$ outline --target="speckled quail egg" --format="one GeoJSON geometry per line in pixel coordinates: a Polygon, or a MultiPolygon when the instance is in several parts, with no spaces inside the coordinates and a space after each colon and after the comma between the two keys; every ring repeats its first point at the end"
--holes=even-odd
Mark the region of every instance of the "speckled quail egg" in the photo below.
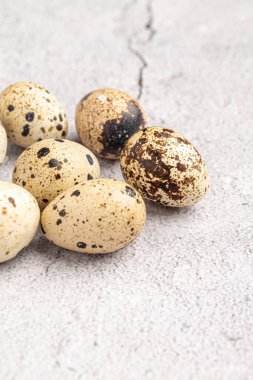
{"type": "Polygon", "coordinates": [[[146,118],[140,104],[132,97],[126,93],[115,89],[100,89],[87,94],[79,103],[76,110],[76,123],[77,131],[84,145],[86,146],[97,155],[109,159],[119,159],[121,151],[125,143],[131,135],[145,127],[146,122],[146,118]]]}
{"type": "Polygon", "coordinates": [[[1,122],[0,123],[0,162],[1,164],[4,160],[6,155],[7,147],[7,137],[6,132],[1,122]]]}
{"type": "Polygon", "coordinates": [[[0,118],[6,130],[8,138],[14,143],[25,148],[37,141],[49,138],[60,138],[67,136],[68,124],[63,108],[55,97],[47,90],[42,86],[38,84],[30,82],[18,82],[7,87],[0,95],[0,118]]]}
{"type": "Polygon", "coordinates": [[[78,183],[95,178],[99,177],[100,173],[100,168],[97,159],[92,152],[82,145],[69,140],[59,139],[48,139],[36,143],[26,149],[17,159],[13,173],[13,182],[31,192],[38,202],[41,209],[45,208],[47,204],[62,192],[78,183]]]}
{"type": "Polygon", "coordinates": [[[40,211],[37,203],[34,197],[26,190],[12,183],[0,181],[0,262],[3,262],[13,258],[25,247],[30,243],[36,232],[38,227],[40,216],[40,211]]]}
{"type": "Polygon", "coordinates": [[[122,181],[114,179],[95,179],[75,186],[63,193],[51,202],[42,213],[41,223],[43,231],[48,239],[59,246],[76,252],[89,253],[107,253],[116,251],[124,247],[133,241],[140,233],[145,223],[146,215],[146,211],[144,202],[142,198],[133,188],[122,181]]]}
{"type": "Polygon", "coordinates": [[[189,141],[174,131],[158,127],[151,127],[139,132],[130,138],[121,153],[121,170],[126,181],[137,189],[144,198],[166,206],[180,207],[192,205],[202,199],[206,193],[209,187],[209,177],[207,168],[199,153],[189,141]]]}

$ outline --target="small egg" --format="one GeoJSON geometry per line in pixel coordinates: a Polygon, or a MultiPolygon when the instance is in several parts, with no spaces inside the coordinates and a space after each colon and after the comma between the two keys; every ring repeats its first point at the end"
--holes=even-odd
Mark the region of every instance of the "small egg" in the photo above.
{"type": "Polygon", "coordinates": [[[25,148],[37,141],[49,138],[61,138],[67,136],[68,124],[63,108],[55,97],[47,90],[42,86],[38,84],[30,82],[18,82],[7,87],[0,95],[0,118],[6,130],[8,138],[15,144],[21,147],[25,148]]]}
{"type": "Polygon", "coordinates": [[[40,211],[37,203],[34,197],[29,192],[14,184],[2,181],[0,181],[0,263],[11,259],[17,255],[20,251],[30,243],[36,232],[38,227],[40,216],[40,211]]]}
{"type": "Polygon", "coordinates": [[[126,181],[139,191],[142,196],[147,199],[166,206],[179,207],[188,206],[197,202],[203,198],[208,190],[209,186],[209,177],[207,168],[199,153],[189,141],[176,132],[171,130],[158,127],[151,127],[139,132],[130,138],[121,153],[121,170],[126,181]]]}
{"type": "Polygon", "coordinates": [[[13,173],[13,182],[31,192],[38,202],[41,209],[45,208],[47,204],[62,192],[83,181],[99,177],[100,173],[100,167],[97,159],[92,152],[82,145],[69,140],[57,139],[44,140],[36,143],[27,148],[17,159],[13,173]]]}
{"type": "Polygon", "coordinates": [[[146,118],[140,104],[132,97],[126,93],[115,89],[99,89],[88,94],[82,98],[77,107],[76,112],[76,128],[83,144],[96,154],[104,158],[111,159],[119,159],[121,150],[128,138],[138,131],[144,128],[146,123],[146,118]]]}
{"type": "Polygon", "coordinates": [[[124,247],[133,241],[140,233],[145,223],[146,217],[146,211],[144,202],[142,198],[133,188],[122,181],[114,179],[95,179],[75,186],[63,193],[51,202],[42,213],[41,224],[46,237],[55,244],[63,248],[78,252],[95,254],[100,253],[107,253],[116,251],[124,247]]]}
{"type": "Polygon", "coordinates": [[[1,164],[4,160],[6,155],[7,147],[7,137],[6,132],[1,122],[0,123],[0,162],[1,164]]]}

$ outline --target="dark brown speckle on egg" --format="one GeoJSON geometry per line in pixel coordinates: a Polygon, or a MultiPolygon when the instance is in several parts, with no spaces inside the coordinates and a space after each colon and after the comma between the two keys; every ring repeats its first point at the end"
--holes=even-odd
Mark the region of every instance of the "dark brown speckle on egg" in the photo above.
{"type": "Polygon", "coordinates": [[[34,112],[28,112],[25,116],[25,117],[28,122],[32,122],[34,119],[34,112]]]}
{"type": "Polygon", "coordinates": [[[37,157],[40,158],[45,156],[49,154],[50,151],[49,148],[45,147],[41,148],[37,153],[37,157]]]}
{"type": "Polygon", "coordinates": [[[21,134],[25,137],[29,135],[30,130],[30,126],[27,124],[23,126],[23,130],[21,134]]]}

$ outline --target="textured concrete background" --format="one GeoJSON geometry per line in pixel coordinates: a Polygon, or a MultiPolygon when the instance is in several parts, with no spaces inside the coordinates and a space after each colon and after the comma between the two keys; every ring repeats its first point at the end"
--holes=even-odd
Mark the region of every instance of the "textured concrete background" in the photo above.
{"type": "MultiPolygon", "coordinates": [[[[148,220],[143,233],[135,243],[118,253],[99,257],[82,256],[61,250],[47,242],[39,233],[30,246],[14,260],[0,266],[0,378],[6,380],[60,380],[64,379],[99,380],[227,379],[232,380],[253,379],[253,248],[252,244],[253,178],[253,0],[156,0],[152,1],[86,0],[50,0],[37,2],[33,0],[0,1],[0,85],[2,89],[13,81],[28,80],[39,82],[56,94],[66,109],[72,128],[71,138],[76,138],[74,128],[74,106],[84,94],[98,87],[117,87],[139,97],[149,117],[150,124],[160,124],[179,131],[191,140],[203,155],[211,171],[212,189],[207,198],[193,208],[174,210],[148,205],[148,220]]],[[[21,150],[11,145],[5,163],[0,168],[0,178],[10,180],[13,164],[21,150]]],[[[102,161],[102,176],[121,178],[118,163],[102,161]]]]}

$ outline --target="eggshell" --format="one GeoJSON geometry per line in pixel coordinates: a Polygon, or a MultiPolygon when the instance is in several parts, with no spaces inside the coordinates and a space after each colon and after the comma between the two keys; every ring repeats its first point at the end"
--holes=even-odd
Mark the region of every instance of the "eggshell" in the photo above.
{"type": "Polygon", "coordinates": [[[146,215],[146,211],[144,202],[140,195],[130,186],[124,182],[114,179],[95,179],[75,186],[62,194],[49,204],[43,212],[41,220],[42,228],[47,238],[58,246],[77,252],[88,253],[106,253],[115,251],[124,247],[133,241],[140,233],[145,223],[146,215]]]}
{"type": "Polygon", "coordinates": [[[37,200],[41,209],[45,208],[47,204],[62,192],[78,183],[95,178],[99,177],[100,173],[100,167],[95,155],[82,145],[69,140],[57,139],[48,139],[36,143],[26,149],[19,157],[16,163],[13,173],[13,182],[31,192],[37,200]]]}
{"type": "Polygon", "coordinates": [[[0,162],[1,164],[4,160],[6,155],[7,147],[7,137],[6,132],[1,122],[0,123],[0,162]]]}
{"type": "Polygon", "coordinates": [[[21,147],[25,148],[37,141],[49,138],[61,138],[67,136],[68,124],[63,108],[55,97],[47,90],[42,86],[38,84],[30,82],[18,82],[7,87],[0,95],[0,118],[6,130],[9,139],[14,143],[21,147]]]}
{"type": "Polygon", "coordinates": [[[35,199],[29,192],[14,184],[6,182],[0,181],[0,262],[6,261],[16,256],[22,249],[28,245],[34,236],[38,227],[40,217],[40,213],[38,205],[35,199]]]}
{"type": "Polygon", "coordinates": [[[140,104],[131,96],[121,91],[114,89],[99,89],[88,94],[81,100],[76,109],[76,123],[77,131],[84,145],[96,154],[102,157],[110,159],[116,159],[120,157],[120,153],[125,143],[131,135],[145,127],[146,122],[146,118],[140,104]]]}
{"type": "Polygon", "coordinates": [[[126,181],[138,190],[143,197],[147,199],[166,206],[180,207],[192,205],[202,199],[208,190],[209,186],[209,177],[207,168],[199,153],[189,141],[176,132],[171,130],[158,127],[151,127],[135,134],[130,138],[121,153],[121,170],[126,181]]]}

